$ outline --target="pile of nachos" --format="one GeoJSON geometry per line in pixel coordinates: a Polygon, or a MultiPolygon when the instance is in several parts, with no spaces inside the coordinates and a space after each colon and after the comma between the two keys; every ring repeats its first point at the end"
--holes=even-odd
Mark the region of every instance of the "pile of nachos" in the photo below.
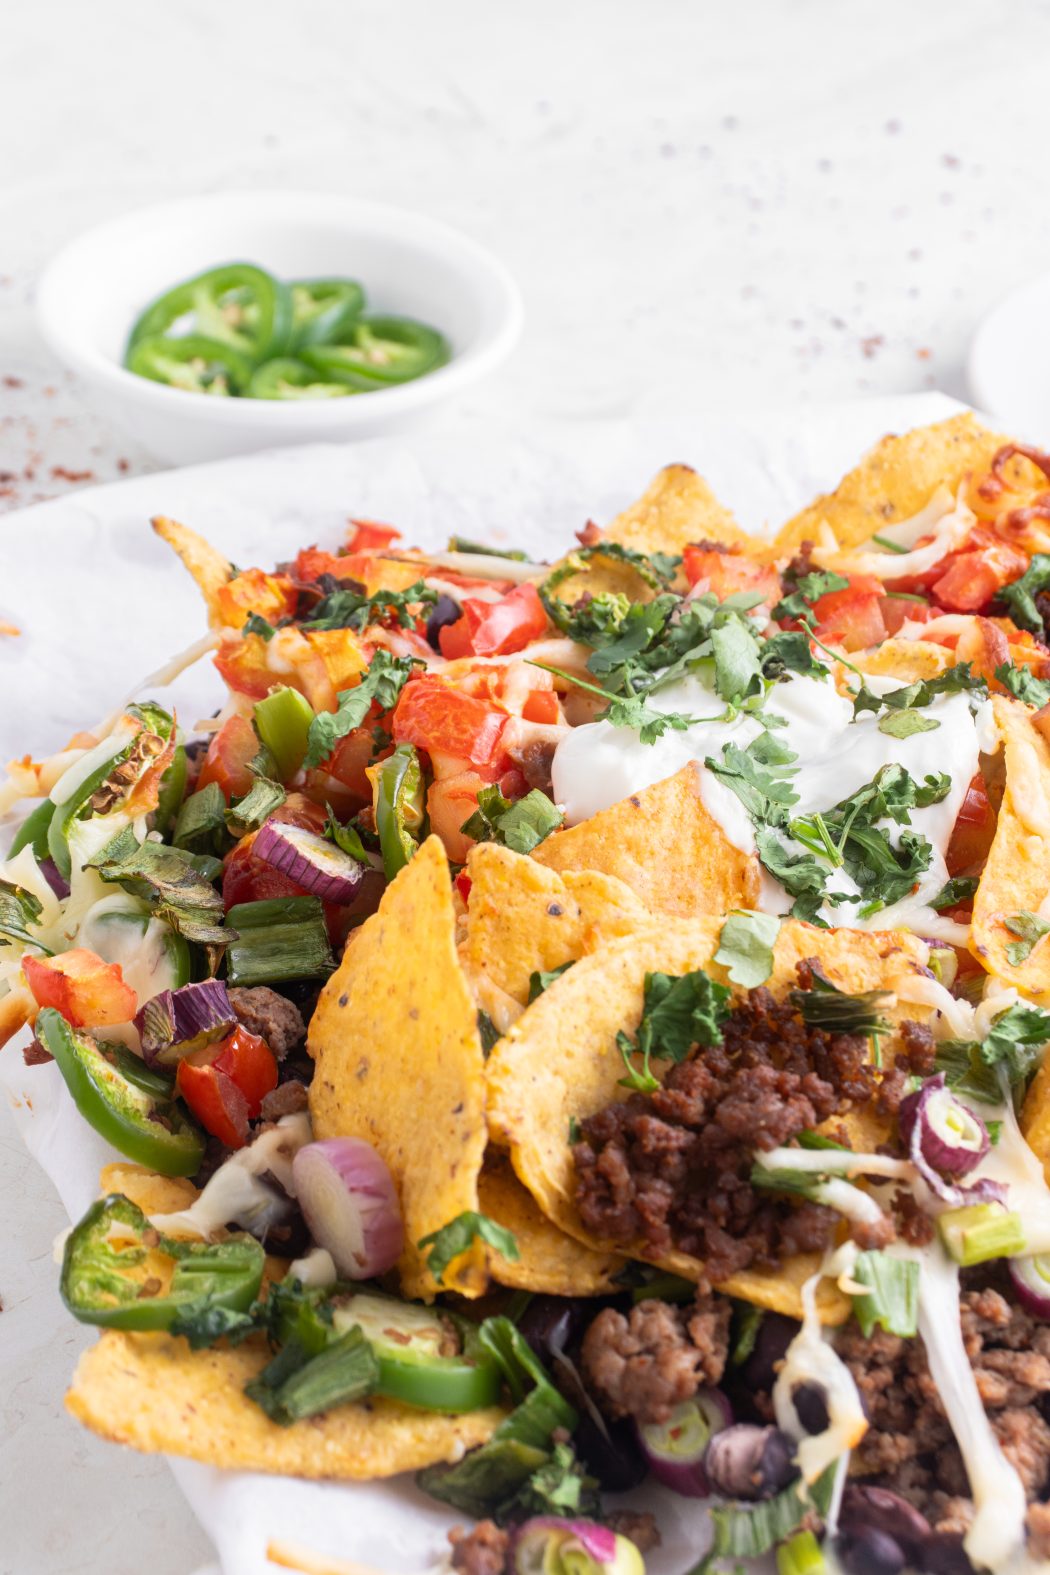
{"type": "Polygon", "coordinates": [[[152,521],[201,589],[210,631],[185,658],[212,660],[228,693],[212,719],[178,718],[152,693],[47,759],[13,761],[0,791],[0,813],[31,801],[0,869],[0,1045],[58,1071],[79,1113],[112,1147],[97,1200],[64,1240],[60,1291],[72,1317],[101,1328],[66,1397],[71,1414],[108,1439],[234,1469],[364,1481],[404,1473],[457,1519],[440,1559],[469,1575],[642,1575],[670,1493],[695,1502],[693,1574],[763,1568],[785,1575],[1017,1574],[1050,1569],[1050,522],[1050,457],[962,417],[881,441],[841,482],[766,539],[749,536],[688,466],[670,466],[607,528],[588,523],[555,564],[455,537],[443,553],[409,549],[392,526],[354,520],[342,545],[308,545],[276,567],[236,567],[185,524],[152,521]]]}

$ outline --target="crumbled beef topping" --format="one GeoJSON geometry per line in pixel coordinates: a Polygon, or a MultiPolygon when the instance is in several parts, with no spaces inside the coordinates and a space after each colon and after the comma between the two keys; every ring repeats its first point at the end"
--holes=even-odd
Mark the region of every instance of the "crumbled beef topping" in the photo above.
{"type": "Polygon", "coordinates": [[[914,1076],[925,1078],[934,1073],[936,1048],[932,1032],[926,1025],[906,1020],[901,1026],[902,1049],[894,1055],[892,1066],[884,1071],[876,1096],[876,1107],[881,1114],[895,1117],[906,1093],[909,1079],[914,1076]]]}
{"type": "MultiPolygon", "coordinates": [[[[871,1478],[904,1497],[927,1516],[934,1531],[947,1537],[965,1531],[973,1511],[965,1468],[929,1371],[921,1338],[906,1340],[877,1329],[866,1339],[852,1322],[838,1334],[836,1344],[857,1384],[871,1426],[851,1459],[851,1472],[871,1478]]],[[[961,1298],[962,1334],[979,1393],[1003,1452],[1020,1475],[1030,1501],[1041,1497],[1050,1487],[1050,1430],[1039,1406],[1050,1403],[1050,1327],[1010,1302],[993,1284],[965,1290],[961,1298]]],[[[1048,1517],[1035,1516],[1045,1535],[1048,1517]]]]}
{"type": "Polygon", "coordinates": [[[260,1118],[268,1122],[277,1122],[286,1115],[295,1114],[308,1108],[308,1092],[304,1084],[294,1079],[281,1083],[262,1098],[260,1109],[260,1118]]]}
{"type": "MultiPolygon", "coordinates": [[[[794,1007],[760,987],[738,1004],[725,1024],[723,1045],[702,1050],[695,1058],[672,1068],[661,1090],[611,1105],[584,1121],[574,1155],[577,1172],[576,1200],[586,1229],[605,1240],[641,1244],[656,1256],[675,1248],[703,1259],[709,1279],[716,1284],[747,1267],[771,1268],[793,1253],[825,1249],[840,1217],[820,1205],[782,1198],[751,1186],[750,1175],[755,1149],[767,1151],[872,1097],[876,1080],[866,1037],[829,1032],[807,1025],[794,1007]]],[[[812,975],[805,963],[798,968],[803,987],[812,975]]]]}
{"type": "Polygon", "coordinates": [[[452,1550],[450,1555],[452,1567],[466,1575],[503,1575],[509,1551],[510,1534],[500,1528],[491,1520],[482,1520],[469,1533],[457,1526],[447,1533],[452,1550]]]}
{"type": "Polygon", "coordinates": [[[583,1372],[602,1409],[614,1418],[629,1416],[641,1423],[666,1421],[675,1406],[692,1397],[703,1384],[717,1384],[723,1375],[727,1356],[731,1307],[727,1299],[701,1289],[693,1309],[678,1308],[656,1299],[641,1301],[626,1316],[612,1308],[604,1308],[587,1328],[582,1345],[583,1372]]]}
{"type": "Polygon", "coordinates": [[[51,1053],[35,1037],[21,1047],[24,1063],[27,1067],[45,1064],[53,1060],[51,1053]]]}
{"type": "Polygon", "coordinates": [[[612,1511],[605,1516],[605,1523],[612,1531],[629,1539],[642,1554],[653,1550],[661,1545],[661,1537],[654,1515],[648,1511],[625,1510],[612,1511]]]}
{"type": "Polygon", "coordinates": [[[241,1025],[251,1033],[263,1038],[278,1060],[282,1059],[305,1038],[306,1029],[302,1014],[294,1003],[267,986],[245,988],[232,988],[228,990],[230,1003],[241,1025]]]}

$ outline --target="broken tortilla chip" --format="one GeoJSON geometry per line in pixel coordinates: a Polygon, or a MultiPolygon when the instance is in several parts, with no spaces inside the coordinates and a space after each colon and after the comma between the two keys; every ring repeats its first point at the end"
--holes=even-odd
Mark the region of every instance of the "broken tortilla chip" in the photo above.
{"type": "Polygon", "coordinates": [[[992,702],[997,726],[1004,748],[1004,792],[994,837],[974,899],[970,947],[985,969],[1038,1001],[1050,996],[1050,940],[1040,936],[1022,960],[1012,963],[1007,952],[1021,937],[1007,927],[1007,921],[1027,913],[1046,919],[1050,914],[1050,747],[1032,722],[1032,714],[1022,702],[995,695],[992,702]]]}
{"type": "Polygon", "coordinates": [[[805,539],[820,543],[827,525],[841,548],[855,547],[889,525],[900,523],[921,511],[937,488],[945,485],[954,493],[970,473],[986,469],[1005,440],[981,425],[971,413],[966,412],[939,423],[884,437],[840,483],[833,493],[819,497],[783,526],[775,541],[780,553],[796,550],[805,539]]]}
{"type": "Polygon", "coordinates": [[[752,549],[758,554],[766,553],[768,544],[749,536],[736,522],[730,510],[720,503],[704,479],[687,464],[673,464],[662,469],[639,500],[614,519],[604,533],[605,538],[648,555],[655,553],[681,554],[686,544],[709,541],[752,549]]]}
{"type": "Polygon", "coordinates": [[[957,661],[955,654],[947,648],[925,640],[888,639],[878,647],[853,653],[851,660],[865,675],[895,677],[907,684],[936,677],[957,661]]]}
{"type": "Polygon", "coordinates": [[[124,1161],[104,1165],[100,1174],[100,1195],[121,1194],[148,1215],[164,1215],[184,1211],[194,1203],[199,1195],[198,1189],[189,1179],[162,1176],[140,1165],[124,1161]]]}
{"type": "Polygon", "coordinates": [[[308,1048],[317,1063],[308,1098],[316,1138],[351,1136],[371,1142],[389,1167],[400,1196],[405,1238],[398,1266],[405,1295],[430,1299],[442,1288],[470,1296],[482,1293],[486,1283],[484,1247],[479,1242],[450,1265],[439,1288],[417,1243],[464,1212],[478,1210],[477,1190],[486,1139],[484,1112],[484,1061],[475,1005],[456,954],[454,910],[449,865],[440,839],[432,835],[388,888],[376,913],[364,922],[338,968],[324,988],[309,1026],[308,1048]]]}
{"type": "Polygon", "coordinates": [[[151,521],[154,532],[176,552],[200,590],[209,611],[209,623],[212,628],[223,627],[224,621],[219,612],[218,593],[229,581],[233,573],[233,567],[223,554],[196,531],[166,516],[156,516],[151,521]]]}
{"type": "Polygon", "coordinates": [[[511,1288],[562,1296],[592,1296],[619,1290],[614,1276],[626,1267],[626,1260],[618,1254],[591,1249],[562,1231],[544,1215],[533,1198],[514,1173],[507,1156],[489,1149],[479,1183],[480,1211],[514,1234],[520,1257],[513,1261],[490,1249],[489,1272],[498,1283],[511,1288]]]}
{"type": "Polygon", "coordinates": [[[490,842],[473,846],[466,862],[471,892],[458,956],[471,983],[480,975],[523,1007],[528,1003],[532,972],[552,971],[617,937],[631,933],[653,921],[644,905],[622,881],[593,871],[561,875],[530,858],[490,842]]]}
{"type": "MultiPolygon", "coordinates": [[[[625,1250],[625,1244],[598,1241],[584,1227],[575,1204],[575,1175],[568,1125],[630,1096],[621,1083],[625,1067],[615,1039],[619,1030],[634,1031],[641,1016],[646,973],[659,971],[678,976],[702,967],[724,981],[724,970],[712,962],[722,927],[721,917],[692,921],[668,921],[658,930],[620,940],[577,963],[530,1007],[495,1047],[487,1064],[490,1128],[495,1141],[509,1145],[515,1170],[543,1211],[559,1228],[596,1249],[625,1250]]],[[[769,989],[781,994],[795,983],[797,962],[816,957],[830,981],[852,993],[892,987],[892,979],[906,969],[924,966],[929,950],[918,938],[899,932],[832,931],[789,920],[780,925],[769,989]]],[[[801,1313],[800,1286],[812,1268],[801,1264],[787,1273],[735,1276],[731,1292],[796,1317],[801,1313]]],[[[629,1252],[696,1280],[703,1265],[685,1254],[649,1255],[632,1245],[629,1252]]],[[[846,1312],[842,1300],[826,1290],[821,1313],[830,1321],[846,1312]]],[[[914,1006],[901,1015],[918,1016],[914,1006]]]]}
{"type": "Polygon", "coordinates": [[[598,871],[622,881],[654,915],[690,918],[755,906],[761,886],[757,857],[735,848],[704,804],[701,766],[691,761],[676,774],[617,803],[573,827],[551,834],[530,855],[540,864],[564,874],[570,871],[598,871]]]}
{"type": "Polygon", "coordinates": [[[254,1341],[234,1349],[190,1350],[184,1339],[160,1334],[131,1334],[110,1330],[81,1356],[65,1405],[78,1420],[103,1437],[147,1453],[160,1452],[184,1456],[219,1467],[319,1479],[369,1480],[460,1458],[466,1450],[487,1440],[506,1413],[498,1407],[459,1415],[439,1415],[380,1398],[338,1405],[328,1412],[286,1427],[275,1423],[242,1391],[270,1361],[272,1352],[254,1341]]]}

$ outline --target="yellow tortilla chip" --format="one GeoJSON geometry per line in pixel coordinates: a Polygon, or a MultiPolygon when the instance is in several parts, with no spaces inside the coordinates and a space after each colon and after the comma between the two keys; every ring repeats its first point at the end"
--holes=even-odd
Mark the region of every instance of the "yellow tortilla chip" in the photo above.
{"type": "MultiPolygon", "coordinates": [[[[335,974],[325,986],[311,1021],[307,1045],[317,1064],[309,1095],[315,1137],[354,1136],[372,1143],[388,1165],[400,1195],[406,1237],[398,1269],[407,1296],[431,1299],[439,1289],[417,1245],[420,1239],[477,1206],[477,1188],[486,1140],[484,1113],[484,1063],[475,1004],[456,956],[451,878],[441,839],[431,836],[385,892],[377,912],[365,921],[335,974]]],[[[479,1242],[447,1269],[443,1287],[469,1296],[482,1293],[486,1284],[484,1250],[479,1242]]]]}
{"type": "Polygon", "coordinates": [[[890,638],[878,647],[853,654],[851,660],[865,675],[895,677],[906,683],[910,683],[935,677],[955,663],[956,655],[945,647],[923,640],[910,641],[890,638]]]}
{"type": "Polygon", "coordinates": [[[471,886],[463,939],[459,948],[460,961],[472,984],[479,975],[523,1007],[527,1003],[532,972],[554,970],[609,941],[652,922],[645,905],[620,880],[591,871],[561,876],[532,859],[490,842],[473,847],[466,863],[471,886]]]}
{"type": "MultiPolygon", "coordinates": [[[[712,961],[723,923],[719,917],[690,921],[668,921],[659,929],[618,941],[580,962],[533,1004],[495,1047],[487,1065],[490,1129],[495,1140],[509,1145],[515,1170],[543,1211],[559,1228],[596,1248],[614,1246],[593,1238],[584,1227],[575,1205],[575,1174],[568,1137],[570,1119],[580,1120],[629,1095],[621,1085],[623,1060],[615,1042],[618,1030],[634,1030],[641,1016],[646,972],[660,971],[679,976],[701,966],[724,980],[724,971],[712,961]]],[[[790,919],[781,925],[769,987],[779,993],[794,984],[796,963],[816,956],[831,981],[854,993],[892,985],[893,976],[911,965],[923,966],[929,953],[923,941],[902,932],[826,931],[790,919]]],[[[798,1315],[800,1285],[806,1275],[802,1266],[788,1274],[736,1278],[734,1294],[762,1296],[761,1304],[798,1315]]],[[[651,1261],[692,1278],[700,1277],[701,1264],[680,1252],[651,1261]]],[[[824,1309],[842,1307],[833,1296],[824,1309]]],[[[898,1015],[917,1016],[914,1006],[898,1015]]]]}
{"type": "Polygon", "coordinates": [[[551,834],[531,855],[536,861],[559,872],[591,870],[614,876],[627,885],[652,914],[689,918],[755,905],[761,887],[758,860],[733,846],[705,806],[701,793],[701,768],[691,761],[672,777],[628,797],[574,827],[551,834]]]}
{"type": "Polygon", "coordinates": [[[605,538],[646,554],[657,552],[680,554],[686,545],[704,540],[743,547],[765,554],[769,545],[750,536],[738,526],[731,512],[719,502],[704,479],[687,464],[673,464],[662,469],[639,500],[616,518],[604,532],[605,538]]]}
{"type": "Polygon", "coordinates": [[[597,1296],[618,1289],[613,1277],[626,1266],[626,1259],[614,1253],[591,1249],[558,1229],[544,1214],[514,1173],[508,1158],[490,1148],[479,1182],[480,1211],[514,1233],[520,1256],[512,1262],[490,1248],[490,1273],[501,1285],[541,1293],[566,1296],[597,1296]]]}
{"type": "Polygon", "coordinates": [[[155,1173],[143,1166],[127,1162],[117,1162],[104,1166],[100,1174],[100,1195],[119,1193],[126,1197],[147,1215],[176,1213],[189,1208],[199,1196],[198,1189],[187,1178],[169,1178],[155,1173]]]}
{"type": "Polygon", "coordinates": [[[572,564],[574,572],[564,574],[548,592],[551,596],[570,609],[583,595],[595,597],[605,594],[625,596],[631,603],[648,603],[658,594],[658,587],[651,585],[637,567],[619,557],[603,554],[599,544],[586,558],[579,558],[574,550],[556,562],[546,574],[553,575],[572,564]]]}
{"type": "Polygon", "coordinates": [[[1050,747],[1032,722],[1032,714],[1021,702],[996,695],[993,699],[995,718],[1004,747],[1005,786],[994,838],[974,900],[970,948],[988,971],[1037,1000],[1050,995],[1050,941],[1045,937],[1037,940],[1025,960],[1011,964],[1006,949],[1020,938],[1006,927],[1006,920],[1026,911],[1046,917],[1050,906],[1050,747]]]}
{"type": "Polygon", "coordinates": [[[65,1405],[76,1418],[103,1437],[147,1453],[160,1452],[184,1456],[215,1466],[317,1479],[369,1480],[460,1458],[466,1450],[487,1440],[506,1413],[496,1407],[458,1416],[441,1416],[382,1399],[339,1405],[331,1411],[283,1428],[242,1392],[272,1357],[268,1349],[253,1342],[234,1349],[190,1351],[184,1339],[158,1334],[128,1334],[109,1329],[80,1359],[65,1405]]]}
{"type": "Polygon", "coordinates": [[[981,425],[968,411],[943,422],[883,438],[841,482],[832,494],[821,496],[782,527],[775,541],[781,553],[795,550],[805,540],[820,541],[824,524],[830,527],[841,548],[855,547],[886,527],[912,517],[922,509],[939,486],[946,485],[954,492],[971,472],[985,469],[1005,440],[981,425]]]}
{"type": "Polygon", "coordinates": [[[231,579],[233,567],[223,554],[196,531],[165,516],[156,516],[151,520],[152,528],[158,536],[173,548],[196,583],[208,607],[211,627],[221,627],[224,621],[219,614],[216,599],[219,591],[231,579]]]}
{"type": "Polygon", "coordinates": [[[1029,1145],[1043,1165],[1047,1179],[1050,1184],[1050,1055],[1044,1061],[1027,1092],[1021,1112],[1020,1123],[1024,1135],[1029,1145]]]}

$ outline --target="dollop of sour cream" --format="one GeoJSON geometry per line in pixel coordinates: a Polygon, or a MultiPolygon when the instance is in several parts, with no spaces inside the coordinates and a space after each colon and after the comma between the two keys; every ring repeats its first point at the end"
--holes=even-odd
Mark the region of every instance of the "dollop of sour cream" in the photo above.
{"type": "MultiPolygon", "coordinates": [[[[865,919],[857,888],[843,868],[829,869],[828,890],[858,899],[824,908],[824,918],[840,927],[871,928],[906,927],[936,934],[938,917],[929,904],[948,880],[944,854],[987,736],[986,720],[974,711],[966,694],[939,696],[921,713],[938,726],[900,739],[880,731],[876,714],[867,711],[855,718],[851,699],[838,693],[830,678],[799,676],[776,684],[765,700],[765,710],[781,721],[773,736],[796,755],[788,780],[798,797],[791,816],[825,812],[873,780],[880,768],[897,761],[920,785],[929,774],[946,773],[951,780],[947,795],[938,803],[910,811],[910,828],[930,841],[934,853],[913,894],[865,919]]],[[[559,742],[552,765],[553,792],[570,826],[674,774],[691,761],[699,764],[702,803],[732,845],[749,854],[756,850],[752,822],[738,796],[704,765],[709,757],[719,761],[727,744],[745,748],[763,730],[760,722],[746,713],[723,719],[725,705],[699,676],[691,675],[654,693],[648,702],[658,711],[683,713],[695,719],[685,730],[669,730],[653,744],[643,744],[635,731],[599,721],[576,727],[559,742]]],[[[793,900],[775,880],[765,879],[760,904],[768,912],[787,912],[793,900]]],[[[902,828],[886,822],[891,841],[896,842],[902,828]]],[[[884,680],[876,685],[883,692],[898,685],[884,680]]]]}

